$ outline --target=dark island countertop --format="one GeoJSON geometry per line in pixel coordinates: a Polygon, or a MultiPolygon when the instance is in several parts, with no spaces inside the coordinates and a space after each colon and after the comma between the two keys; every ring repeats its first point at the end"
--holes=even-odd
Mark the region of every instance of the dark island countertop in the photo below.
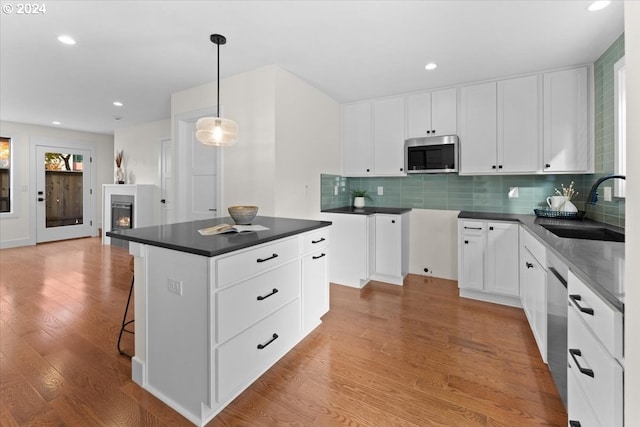
{"type": "Polygon", "coordinates": [[[625,264],[625,243],[559,237],[545,229],[542,225],[588,226],[609,228],[615,231],[624,232],[622,228],[586,219],[580,221],[561,219],[537,217],[533,215],[525,215],[462,211],[457,218],[464,219],[514,221],[522,224],[539,240],[565,263],[569,269],[595,292],[623,313],[625,290],[624,284],[625,264]]]}
{"type": "Polygon", "coordinates": [[[122,230],[114,230],[105,234],[110,237],[204,256],[211,257],[291,236],[331,225],[330,221],[321,221],[257,216],[251,224],[265,226],[270,230],[238,233],[228,233],[205,236],[199,234],[197,230],[224,223],[231,225],[235,224],[232,218],[228,217],[179,223],[122,230]]]}
{"type": "Polygon", "coordinates": [[[352,206],[346,206],[342,207],[322,210],[323,213],[334,213],[351,214],[362,215],[385,214],[403,214],[411,211],[411,208],[394,208],[376,207],[372,207],[356,208],[352,206]]]}

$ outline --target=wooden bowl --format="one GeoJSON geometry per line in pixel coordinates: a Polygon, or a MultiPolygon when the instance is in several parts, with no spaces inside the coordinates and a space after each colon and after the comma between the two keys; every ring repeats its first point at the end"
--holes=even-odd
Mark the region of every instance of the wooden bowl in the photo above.
{"type": "Polygon", "coordinates": [[[253,221],[257,214],[259,208],[256,206],[232,206],[228,208],[229,214],[237,225],[248,225],[253,221]]]}

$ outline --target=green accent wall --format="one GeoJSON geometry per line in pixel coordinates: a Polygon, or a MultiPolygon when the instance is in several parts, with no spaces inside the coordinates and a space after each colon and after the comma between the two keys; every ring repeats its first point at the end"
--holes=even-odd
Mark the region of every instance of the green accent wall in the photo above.
{"type": "MultiPolygon", "coordinates": [[[[402,177],[387,177],[355,178],[321,174],[321,208],[326,209],[347,206],[352,203],[350,193],[352,189],[367,190],[372,198],[367,204],[382,207],[398,207],[507,213],[533,214],[533,209],[546,207],[546,197],[553,195],[556,188],[562,192],[562,185],[568,187],[573,182],[574,189],[579,193],[572,202],[581,210],[585,209],[584,201],[591,186],[602,175],[613,173],[614,155],[614,127],[613,64],[624,55],[624,35],[621,35],[601,56],[594,64],[594,78],[595,174],[563,175],[464,176],[454,174],[421,174],[402,177]],[[518,187],[519,198],[508,198],[511,187],[518,187]],[[377,196],[377,187],[383,187],[383,196],[377,196]]],[[[611,202],[602,202],[602,195],[598,204],[587,208],[587,217],[614,225],[624,227],[624,199],[615,199],[611,202]]]]}

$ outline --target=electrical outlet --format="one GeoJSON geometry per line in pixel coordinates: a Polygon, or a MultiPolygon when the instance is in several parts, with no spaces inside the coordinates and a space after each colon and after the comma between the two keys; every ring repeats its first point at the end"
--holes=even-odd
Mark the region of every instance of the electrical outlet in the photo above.
{"type": "Polygon", "coordinates": [[[383,194],[383,186],[378,186],[377,189],[377,195],[382,196],[383,194]]]}
{"type": "Polygon", "coordinates": [[[338,186],[334,186],[334,196],[337,196],[338,194],[338,186]]]}
{"type": "Polygon", "coordinates": [[[604,201],[611,202],[612,200],[612,187],[604,187],[604,201]]]}
{"type": "Polygon", "coordinates": [[[509,193],[508,194],[508,198],[518,198],[519,196],[519,187],[510,187],[509,193]]]}
{"type": "Polygon", "coordinates": [[[175,280],[171,279],[168,279],[168,291],[179,296],[182,296],[182,282],[180,281],[175,280]]]}

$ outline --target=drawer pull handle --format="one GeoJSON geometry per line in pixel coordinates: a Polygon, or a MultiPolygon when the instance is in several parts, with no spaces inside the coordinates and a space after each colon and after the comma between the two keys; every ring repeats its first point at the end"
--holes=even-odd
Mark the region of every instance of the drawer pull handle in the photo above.
{"type": "Polygon", "coordinates": [[[527,268],[528,269],[532,268],[535,266],[531,263],[527,262],[525,262],[525,264],[527,268]]]}
{"type": "Polygon", "coordinates": [[[272,292],[266,295],[262,296],[257,296],[257,300],[260,301],[264,300],[275,294],[279,292],[278,289],[274,288],[273,288],[272,292]]]}
{"type": "Polygon", "coordinates": [[[571,420],[569,422],[569,426],[572,427],[581,427],[581,423],[579,421],[571,420]]]}
{"type": "Polygon", "coordinates": [[[464,229],[473,230],[482,230],[482,228],[480,227],[470,227],[464,226],[464,229]]]}
{"type": "Polygon", "coordinates": [[[584,307],[583,307],[577,302],[582,300],[580,295],[570,295],[569,298],[580,311],[589,315],[594,315],[594,311],[592,308],[584,307]]]}
{"type": "Polygon", "coordinates": [[[578,349],[569,349],[569,352],[580,372],[583,374],[591,377],[594,378],[594,372],[592,369],[586,368],[581,367],[579,363],[576,358],[576,356],[582,356],[581,351],[578,349]]]}
{"type": "Polygon", "coordinates": [[[272,336],[273,337],[266,342],[266,343],[257,345],[257,349],[261,349],[260,350],[265,348],[273,342],[279,337],[275,332],[272,336]]]}
{"type": "Polygon", "coordinates": [[[319,254],[321,255],[316,256],[312,256],[312,259],[316,260],[321,258],[327,255],[324,253],[319,254]]]}
{"type": "Polygon", "coordinates": [[[321,238],[318,240],[312,240],[312,242],[310,243],[315,244],[325,241],[326,240],[323,236],[323,238],[321,238]]]}
{"type": "Polygon", "coordinates": [[[265,258],[258,258],[257,261],[259,263],[261,263],[278,257],[278,254],[274,253],[272,256],[265,258]]]}

